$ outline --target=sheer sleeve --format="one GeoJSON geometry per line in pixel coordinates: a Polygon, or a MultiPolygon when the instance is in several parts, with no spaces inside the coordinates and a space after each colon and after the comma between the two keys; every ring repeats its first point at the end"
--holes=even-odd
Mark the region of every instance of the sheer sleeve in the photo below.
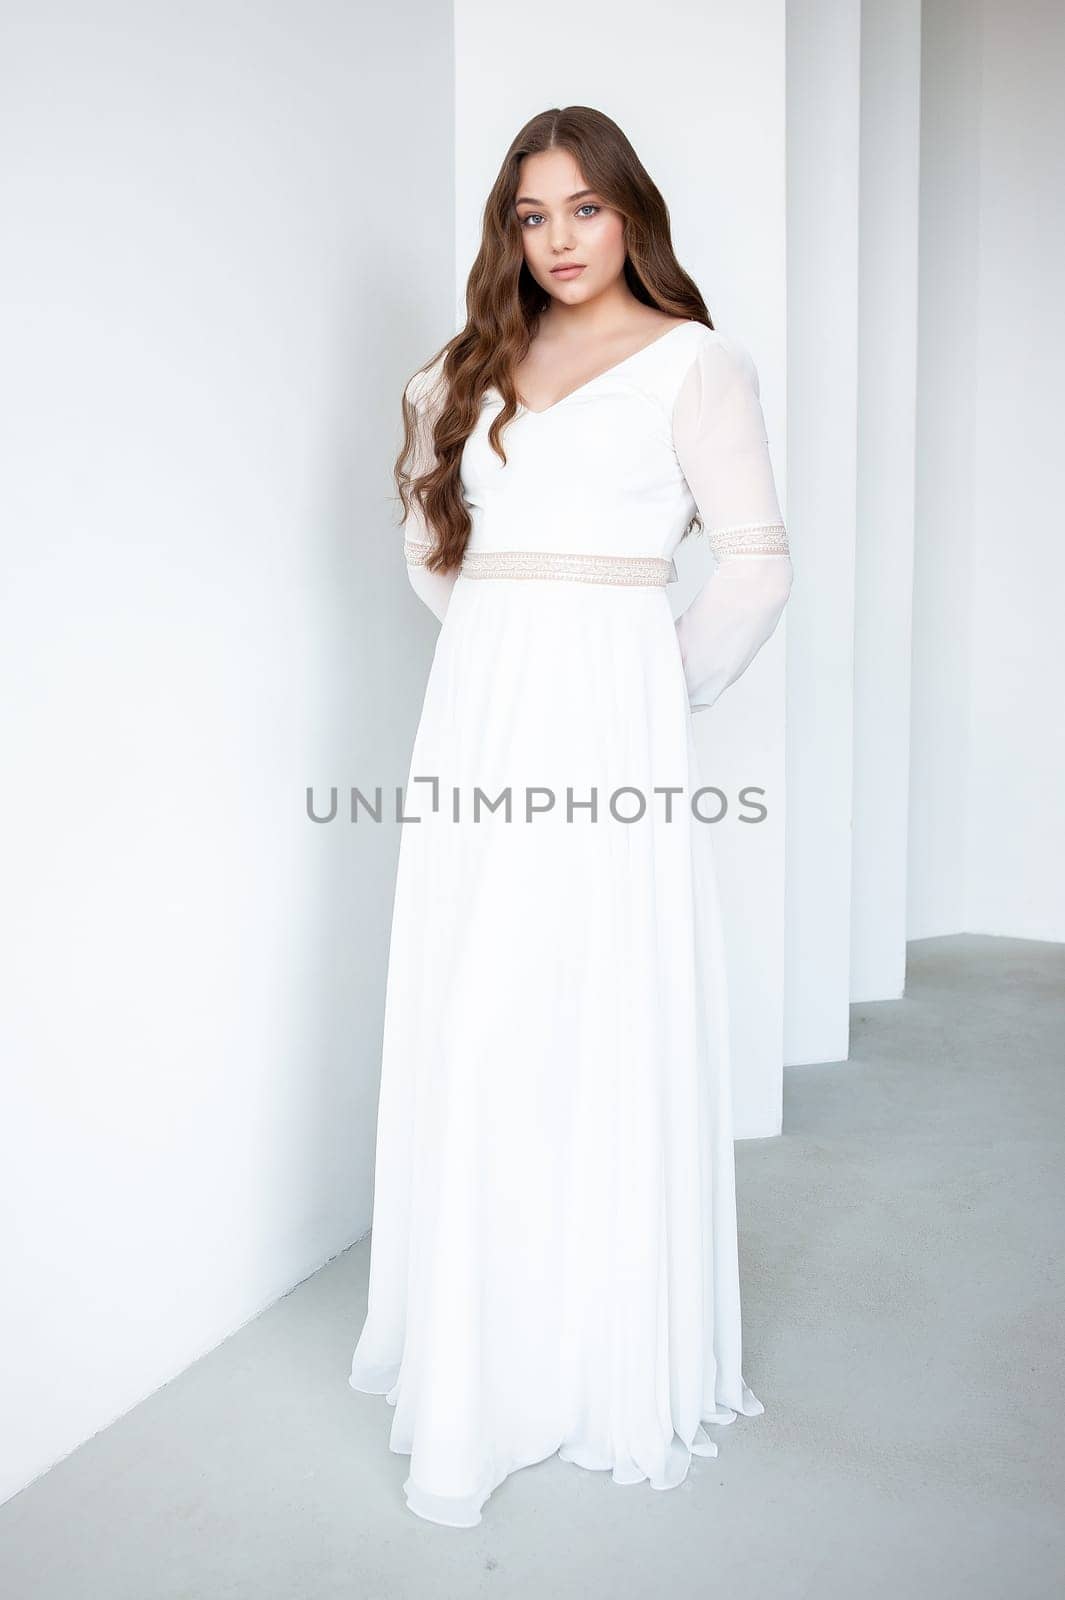
{"type": "MultiPolygon", "coordinates": [[[[404,553],[409,581],[415,592],[442,623],[458,573],[457,567],[444,574],[428,570],[425,565],[426,556],[432,551],[434,540],[416,501],[404,523],[404,553]]],[[[442,370],[442,357],[429,368],[415,373],[406,386],[405,396],[414,408],[414,435],[410,471],[413,478],[429,470],[434,460],[432,429],[438,411],[441,394],[438,385],[442,370]]]]}
{"type": "Polygon", "coordinates": [[[675,625],[692,711],[706,710],[742,674],[774,630],[787,603],[793,577],[787,534],[782,520],[770,458],[755,363],[741,342],[714,332],[703,344],[682,382],[673,409],[673,438],[677,457],[700,514],[717,565],[675,625]]]}

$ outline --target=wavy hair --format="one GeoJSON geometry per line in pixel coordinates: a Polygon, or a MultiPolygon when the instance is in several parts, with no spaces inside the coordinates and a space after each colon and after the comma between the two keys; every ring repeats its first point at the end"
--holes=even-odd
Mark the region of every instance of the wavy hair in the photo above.
{"type": "Polygon", "coordinates": [[[466,284],[467,325],[436,352],[408,383],[402,401],[404,438],[393,470],[405,521],[416,503],[435,548],[425,557],[428,569],[446,573],[461,562],[472,523],[461,491],[460,466],[464,444],[477,422],[486,389],[495,388],[505,403],[489,430],[488,440],[505,465],[501,431],[517,413],[518,395],[511,374],[527,354],[549,300],[525,264],[520,222],[514,208],[522,159],[556,147],[571,152],[587,185],[623,217],[626,254],[623,271],[631,293],[646,305],[714,327],[698,287],[680,265],[673,250],[668,208],[619,125],[594,107],[572,106],[538,113],[516,134],[485,203],[481,243],[466,284]],[[421,421],[417,397],[425,392],[424,376],[439,365],[439,381],[432,420],[421,421]],[[419,455],[427,470],[411,475],[419,455]],[[415,448],[423,426],[423,451],[415,448]]]}

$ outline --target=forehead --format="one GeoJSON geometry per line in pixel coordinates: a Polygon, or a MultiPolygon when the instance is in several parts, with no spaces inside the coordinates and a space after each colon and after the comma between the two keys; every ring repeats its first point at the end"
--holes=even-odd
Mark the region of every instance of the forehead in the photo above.
{"type": "Polygon", "coordinates": [[[564,203],[590,187],[575,157],[568,150],[554,149],[526,156],[520,162],[518,172],[517,198],[527,197],[541,203],[564,203]]]}

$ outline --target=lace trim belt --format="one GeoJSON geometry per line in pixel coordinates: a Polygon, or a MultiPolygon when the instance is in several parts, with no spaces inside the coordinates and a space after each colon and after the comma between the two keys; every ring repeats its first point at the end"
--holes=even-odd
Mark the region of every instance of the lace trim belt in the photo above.
{"type": "MultiPolygon", "coordinates": [[[[465,551],[459,571],[466,578],[568,579],[574,581],[629,585],[666,585],[678,576],[673,561],[666,557],[609,555],[595,553],[506,550],[502,551],[465,551]]],[[[423,565],[432,546],[405,541],[405,559],[412,565],[423,565]]]]}
{"type": "Polygon", "coordinates": [[[761,554],[772,555],[790,553],[787,533],[784,523],[777,521],[737,525],[710,531],[708,539],[712,552],[716,559],[731,555],[761,554]]]}
{"type": "MultiPolygon", "coordinates": [[[[459,571],[470,578],[558,578],[595,583],[663,586],[678,578],[675,563],[668,557],[615,555],[578,552],[505,550],[465,552],[459,571]]],[[[783,522],[746,524],[711,531],[707,538],[716,560],[733,555],[776,555],[789,553],[787,532],[783,522]]],[[[410,565],[423,565],[433,546],[406,539],[404,546],[405,558],[410,565]]]]}

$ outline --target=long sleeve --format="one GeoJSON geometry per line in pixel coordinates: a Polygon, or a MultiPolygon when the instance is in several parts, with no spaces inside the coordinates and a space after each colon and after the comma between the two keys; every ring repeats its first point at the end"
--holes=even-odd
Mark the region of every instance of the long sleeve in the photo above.
{"type": "MultiPolygon", "coordinates": [[[[446,574],[428,570],[424,564],[426,556],[433,548],[434,540],[416,501],[404,523],[404,551],[409,581],[415,592],[442,623],[458,573],[457,567],[446,574]]],[[[414,435],[410,474],[416,477],[429,470],[433,462],[432,428],[439,396],[436,384],[442,370],[442,360],[438,359],[432,368],[416,373],[409,381],[404,394],[415,410],[414,435]]]]}
{"type": "Polygon", "coordinates": [[[712,337],[701,343],[673,407],[673,438],[677,457],[700,514],[717,565],[675,624],[693,713],[708,708],[743,673],[775,629],[791,591],[793,573],[786,530],[782,520],[770,458],[755,363],[741,342],[712,331],[712,337]]]}

